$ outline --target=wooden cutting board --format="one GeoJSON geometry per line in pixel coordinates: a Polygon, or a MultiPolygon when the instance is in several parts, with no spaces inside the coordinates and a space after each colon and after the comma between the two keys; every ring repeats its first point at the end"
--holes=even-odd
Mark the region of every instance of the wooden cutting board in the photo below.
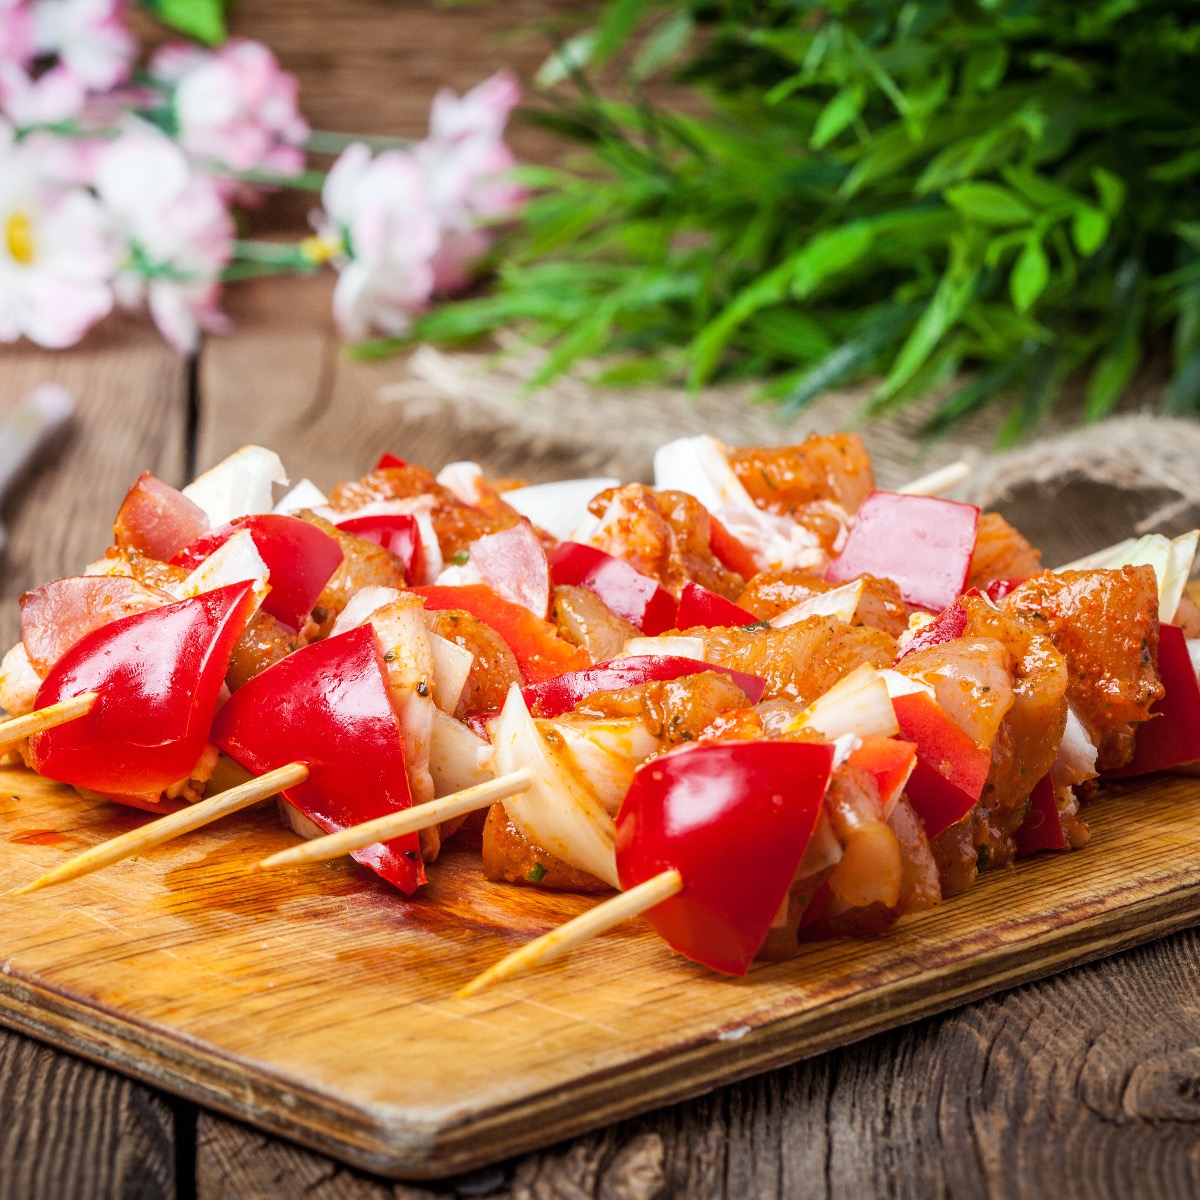
{"type": "MultiPolygon", "coordinates": [[[[430,883],[419,900],[406,899],[349,861],[255,875],[246,868],[260,856],[294,842],[269,809],[243,814],[147,856],[28,897],[0,896],[0,1022],[376,1172],[407,1178],[437,1177],[494,1161],[845,1043],[1200,922],[1200,780],[1164,777],[1113,787],[1087,811],[1095,838],[1082,853],[1043,856],[981,880],[969,893],[901,923],[882,940],[811,945],[793,962],[755,967],[744,981],[718,977],[675,956],[639,922],[612,932],[547,970],[462,1002],[453,991],[495,958],[589,905],[588,899],[487,884],[473,856],[450,853],[430,869],[430,883]]],[[[62,859],[145,819],[77,795],[24,771],[0,770],[0,888],[7,893],[62,859]]]]}

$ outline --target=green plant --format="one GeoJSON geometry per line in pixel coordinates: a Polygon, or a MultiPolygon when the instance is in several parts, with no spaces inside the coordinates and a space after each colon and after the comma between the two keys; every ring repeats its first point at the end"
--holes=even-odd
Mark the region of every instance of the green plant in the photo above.
{"type": "Polygon", "coordinates": [[[1200,5],[1184,0],[608,0],[546,60],[531,117],[582,146],[587,155],[570,168],[527,172],[537,191],[522,225],[501,247],[491,294],[438,308],[422,321],[419,337],[461,339],[516,322],[551,348],[536,387],[584,356],[606,357],[605,379],[678,378],[697,388],[714,378],[766,377],[765,391],[794,413],[827,388],[877,376],[868,412],[882,413],[953,379],[961,381],[926,425],[934,435],[986,403],[1012,397],[1008,438],[1029,428],[1052,406],[1067,375],[1086,371],[1085,417],[1100,418],[1119,400],[1153,341],[1171,338],[1174,372],[1162,404],[1170,411],[1200,412],[1200,5]],[[678,105],[647,98],[660,83],[691,89],[701,102],[678,105]]]}
{"type": "Polygon", "coordinates": [[[138,5],[147,10],[162,23],[172,29],[209,45],[216,45],[224,41],[227,35],[225,20],[225,0],[137,0],[138,5]]]}

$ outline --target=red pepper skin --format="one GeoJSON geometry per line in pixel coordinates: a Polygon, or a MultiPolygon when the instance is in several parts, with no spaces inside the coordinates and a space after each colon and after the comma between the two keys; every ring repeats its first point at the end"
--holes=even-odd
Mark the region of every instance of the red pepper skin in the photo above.
{"type": "Polygon", "coordinates": [[[760,571],[749,549],[725,527],[716,517],[709,513],[710,525],[710,551],[727,568],[740,574],[747,582],[760,571]]]}
{"type": "Polygon", "coordinates": [[[1023,579],[999,579],[989,582],[984,589],[984,593],[994,605],[1026,581],[1023,579]]]}
{"type": "Polygon", "coordinates": [[[422,573],[423,561],[422,546],[417,518],[410,514],[381,514],[354,518],[337,522],[337,528],[360,538],[381,545],[403,563],[406,580],[413,581],[422,573]]]}
{"type": "Polygon", "coordinates": [[[917,762],[906,788],[911,805],[924,822],[927,836],[931,839],[964,818],[979,800],[991,765],[991,749],[978,747],[927,693],[921,691],[893,697],[892,703],[900,730],[900,738],[917,746],[917,762]]]}
{"type": "Polygon", "coordinates": [[[878,787],[881,801],[885,803],[903,788],[915,769],[917,757],[917,747],[914,743],[892,738],[869,736],[862,739],[860,744],[847,758],[849,765],[874,776],[878,787]]]}
{"type": "Polygon", "coordinates": [[[424,598],[426,608],[430,610],[460,609],[469,612],[497,632],[513,652],[524,680],[529,683],[538,683],[568,671],[577,670],[589,665],[587,653],[558,636],[553,626],[533,614],[529,609],[499,596],[485,585],[474,584],[461,586],[433,585],[412,588],[411,592],[424,598]]]}
{"type": "MultiPolygon", "coordinates": [[[[255,775],[298,761],[310,767],[308,780],[282,793],[287,800],[328,833],[411,806],[403,746],[387,688],[380,650],[369,624],[346,633],[302,648],[270,667],[239,689],[219,711],[213,730],[213,743],[255,775]]],[[[418,835],[413,834],[353,851],[352,857],[409,895],[425,881],[418,835]]]]}
{"type": "Polygon", "coordinates": [[[1030,808],[1023,823],[1014,836],[1014,841],[1019,855],[1024,856],[1047,850],[1059,851],[1067,849],[1067,842],[1055,800],[1053,782],[1048,774],[1039,781],[1032,792],[1030,808]]]}
{"type": "Polygon", "coordinates": [[[114,796],[155,795],[189,775],[205,747],[231,652],[254,610],[252,585],[243,582],[119,619],[86,635],[64,653],[41,684],[34,707],[40,708],[91,690],[99,696],[89,713],[73,721],[30,738],[31,766],[46,777],[114,796]]]}
{"type": "Polygon", "coordinates": [[[549,557],[553,583],[557,586],[578,586],[594,592],[615,614],[632,623],[648,636],[656,636],[676,626],[676,602],[669,592],[654,580],[636,571],[630,564],[595,547],[573,542],[562,542],[549,557]]]}
{"type": "Polygon", "coordinates": [[[934,498],[873,490],[855,513],[845,545],[826,571],[826,580],[837,583],[848,582],[865,574],[891,579],[898,585],[906,604],[932,612],[941,612],[961,594],[965,586],[977,534],[980,511],[976,506],[934,498]]]}
{"type": "Polygon", "coordinates": [[[1200,691],[1182,630],[1174,625],[1162,624],[1160,628],[1158,667],[1165,693],[1151,708],[1151,718],[1137,727],[1133,757],[1126,766],[1105,773],[1106,777],[1125,777],[1166,770],[1200,759],[1200,691]]]}
{"type": "Polygon", "coordinates": [[[388,469],[402,469],[410,464],[389,452],[384,452],[380,456],[372,471],[378,471],[388,469]]]}
{"type": "Polygon", "coordinates": [[[736,975],[744,974],[764,941],[812,836],[832,770],[833,747],[827,743],[772,742],[706,743],[665,754],[640,766],[616,819],[616,859],[620,885],[626,890],[668,869],[676,868],[684,879],[683,891],[644,914],[646,920],[674,950],[715,970],[736,975]]]}
{"type": "Polygon", "coordinates": [[[300,630],[307,621],[320,594],[344,558],[336,540],[312,524],[294,517],[267,513],[241,517],[196,539],[172,558],[172,564],[191,570],[195,568],[241,529],[248,530],[269,572],[270,591],[263,603],[262,608],[295,632],[300,630]]]}
{"type": "Polygon", "coordinates": [[[717,594],[689,580],[684,586],[679,602],[676,618],[676,627],[683,630],[699,627],[723,627],[755,625],[761,623],[755,615],[717,594]]]}
{"type": "Polygon", "coordinates": [[[968,619],[967,608],[956,600],[941,612],[933,622],[923,627],[898,654],[895,661],[899,662],[910,653],[961,638],[964,634],[968,619]]]}
{"type": "Polygon", "coordinates": [[[765,682],[756,676],[682,656],[660,655],[643,655],[619,659],[561,675],[525,688],[523,698],[532,715],[543,718],[555,718],[573,710],[579,702],[596,692],[622,689],[653,681],[670,680],[709,671],[726,674],[745,692],[753,705],[759,702],[765,689],[765,682]]]}

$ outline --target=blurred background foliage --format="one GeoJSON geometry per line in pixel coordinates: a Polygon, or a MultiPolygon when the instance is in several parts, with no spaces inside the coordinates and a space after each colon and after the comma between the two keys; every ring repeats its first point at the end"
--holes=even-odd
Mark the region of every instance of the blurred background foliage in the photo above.
{"type": "Polygon", "coordinates": [[[867,412],[882,413],[940,388],[945,395],[925,426],[933,436],[987,403],[1007,403],[1006,441],[1035,426],[1072,378],[1082,380],[1087,420],[1110,412],[1149,354],[1171,360],[1164,409],[1200,412],[1200,6],[1189,0],[605,0],[568,27],[547,25],[556,47],[541,69],[529,116],[580,149],[562,167],[526,171],[536,195],[525,220],[499,247],[494,285],[485,295],[436,308],[419,325],[416,336],[452,342],[517,324],[550,350],[534,388],[584,358],[603,360],[600,382],[684,381],[694,389],[716,379],[762,378],[765,393],[793,415],[827,389],[875,378],[867,412]]]}

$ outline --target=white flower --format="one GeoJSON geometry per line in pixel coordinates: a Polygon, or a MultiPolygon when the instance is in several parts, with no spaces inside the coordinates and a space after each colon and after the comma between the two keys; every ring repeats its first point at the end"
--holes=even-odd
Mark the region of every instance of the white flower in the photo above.
{"type": "Polygon", "coordinates": [[[298,85],[294,76],[282,70],[269,48],[257,42],[234,38],[215,52],[178,44],[165,46],[154,55],[149,68],[154,78],[173,87],[172,105],[180,143],[191,156],[238,171],[261,169],[284,175],[298,174],[304,167],[304,145],[310,129],[298,109],[298,85]]]}
{"type": "Polygon", "coordinates": [[[221,272],[232,258],[234,233],[232,221],[212,181],[192,168],[180,148],[151,126],[134,122],[106,149],[97,168],[96,189],[112,218],[123,256],[115,287],[119,301],[129,308],[145,302],[158,328],[180,353],[192,353],[197,348],[201,329],[216,332],[226,328],[226,321],[219,309],[221,272]]]}
{"type": "Polygon", "coordinates": [[[39,173],[37,157],[16,143],[11,128],[0,123],[0,341],[13,341],[23,335],[51,349],[71,345],[112,308],[111,284],[112,261],[106,240],[104,214],[94,198],[82,189],[54,187],[39,173]]]}
{"type": "Polygon", "coordinates": [[[347,338],[357,341],[376,331],[393,336],[407,332],[413,316],[425,306],[434,286],[432,259],[439,246],[439,224],[421,171],[414,157],[402,150],[388,150],[373,158],[365,144],[348,146],[329,172],[322,193],[324,212],[318,216],[317,257],[332,257],[341,273],[334,294],[334,315],[347,338]]]}

